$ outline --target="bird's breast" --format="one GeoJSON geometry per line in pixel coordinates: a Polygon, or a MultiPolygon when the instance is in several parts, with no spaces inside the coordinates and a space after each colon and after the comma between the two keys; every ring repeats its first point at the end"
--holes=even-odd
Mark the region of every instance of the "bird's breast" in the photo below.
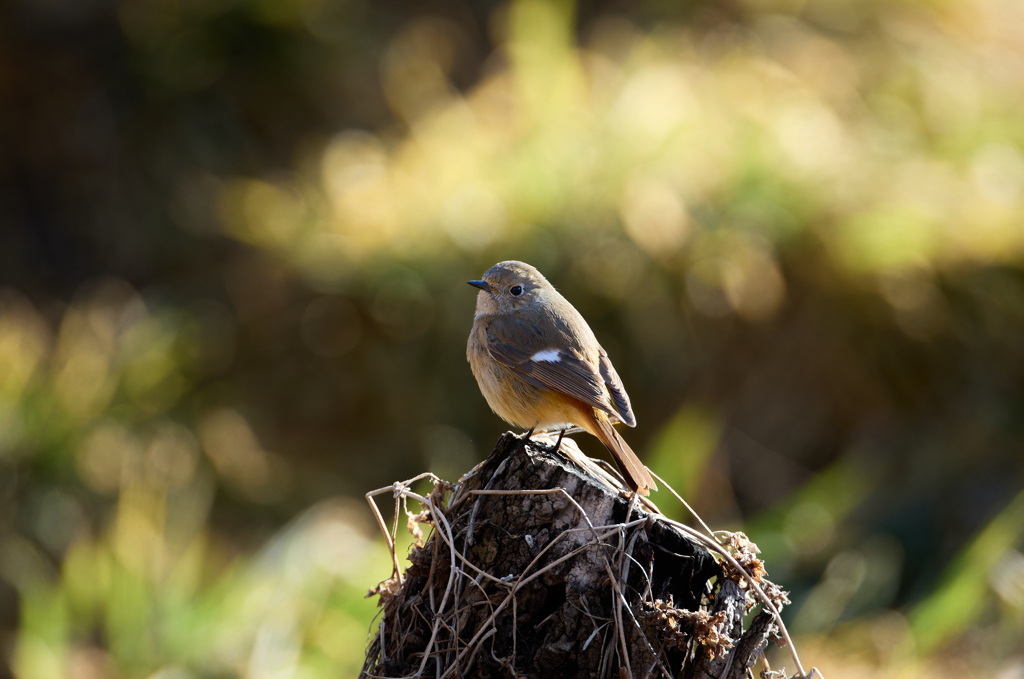
{"type": "Polygon", "coordinates": [[[558,392],[539,388],[527,382],[513,370],[491,357],[486,347],[486,332],[482,323],[476,323],[470,336],[467,349],[467,357],[482,394],[493,411],[506,421],[524,429],[535,427],[542,429],[571,424],[578,418],[578,405],[558,392]]]}

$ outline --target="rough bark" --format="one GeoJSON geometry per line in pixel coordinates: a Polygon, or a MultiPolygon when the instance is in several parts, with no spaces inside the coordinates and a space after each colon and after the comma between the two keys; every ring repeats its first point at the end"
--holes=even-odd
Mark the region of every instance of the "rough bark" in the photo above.
{"type": "Polygon", "coordinates": [[[503,677],[572,678],[669,676],[675,678],[742,677],[763,650],[773,629],[769,618],[743,634],[742,618],[748,607],[745,592],[702,546],[650,513],[635,508],[627,521],[630,500],[548,448],[505,434],[486,461],[448,497],[445,532],[435,530],[423,546],[413,548],[404,582],[381,589],[382,622],[367,654],[363,677],[503,677]],[[515,492],[503,495],[472,495],[470,489],[515,492]],[[453,535],[457,555],[454,574],[448,535],[453,535]],[[532,494],[562,488],[566,493],[532,494]]]}

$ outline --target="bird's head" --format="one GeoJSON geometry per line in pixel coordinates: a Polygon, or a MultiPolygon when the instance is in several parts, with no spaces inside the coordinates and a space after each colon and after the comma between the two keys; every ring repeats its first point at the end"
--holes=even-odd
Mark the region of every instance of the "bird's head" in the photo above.
{"type": "Polygon", "coordinates": [[[485,315],[505,313],[514,313],[532,304],[544,300],[553,288],[543,275],[530,265],[519,261],[506,261],[496,264],[486,271],[481,280],[468,281],[469,285],[479,288],[476,311],[477,315],[485,315]]]}

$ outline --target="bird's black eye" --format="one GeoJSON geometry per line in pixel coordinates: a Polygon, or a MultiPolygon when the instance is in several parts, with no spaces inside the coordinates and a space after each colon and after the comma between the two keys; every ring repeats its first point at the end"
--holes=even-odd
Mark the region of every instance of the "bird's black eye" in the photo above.
{"type": "Polygon", "coordinates": [[[509,288],[509,292],[514,296],[519,296],[523,293],[523,289],[521,285],[516,285],[509,288]]]}

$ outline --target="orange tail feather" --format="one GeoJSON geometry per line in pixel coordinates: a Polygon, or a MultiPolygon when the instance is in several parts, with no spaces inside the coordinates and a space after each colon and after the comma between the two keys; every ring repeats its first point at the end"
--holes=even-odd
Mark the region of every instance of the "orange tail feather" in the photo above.
{"type": "Polygon", "coordinates": [[[628,486],[642,495],[647,496],[650,490],[659,490],[657,485],[650,474],[625,441],[614,428],[605,414],[591,408],[590,426],[584,426],[601,441],[609,451],[628,486]]]}

